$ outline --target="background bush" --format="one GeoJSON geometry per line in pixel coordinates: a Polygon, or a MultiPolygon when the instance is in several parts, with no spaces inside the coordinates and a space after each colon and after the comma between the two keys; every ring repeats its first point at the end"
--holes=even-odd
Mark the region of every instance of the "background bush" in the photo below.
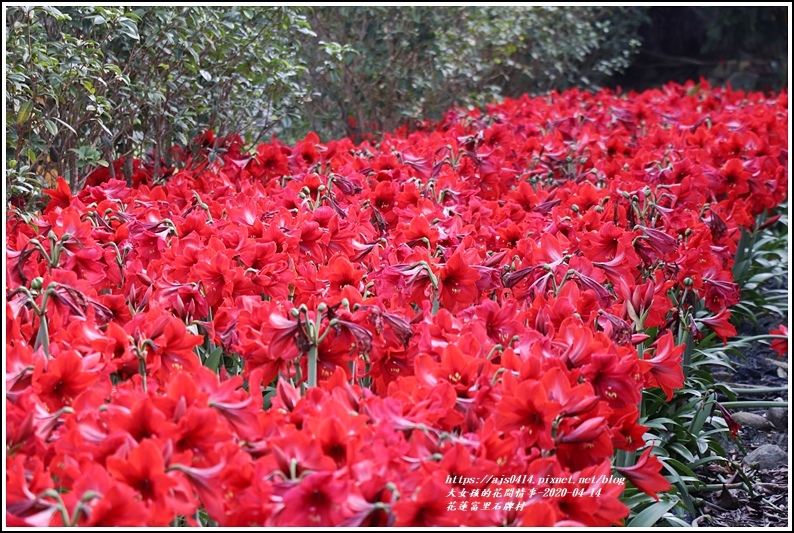
{"type": "MultiPolygon", "coordinates": [[[[170,165],[171,146],[187,146],[195,135],[207,128],[240,130],[253,140],[261,136],[302,99],[306,87],[297,80],[302,71],[298,58],[301,43],[294,36],[311,31],[299,8],[204,8],[141,7],[130,11],[120,7],[11,8],[6,12],[7,44],[6,90],[7,176],[10,193],[27,194],[43,176],[64,175],[76,190],[88,171],[122,157],[148,152],[156,176],[161,164],[170,165]]],[[[132,175],[132,157],[126,157],[125,175],[132,175]]]]}
{"type": "Polygon", "coordinates": [[[347,7],[315,9],[308,19],[322,46],[312,47],[308,39],[303,39],[308,55],[307,84],[316,90],[305,107],[308,127],[326,137],[348,135],[355,138],[374,131],[392,130],[400,124],[421,118],[437,118],[453,104],[482,104],[500,96],[543,92],[575,86],[596,88],[613,73],[627,67],[640,42],[636,31],[644,20],[644,8],[556,7],[508,8],[501,7],[446,8],[347,7]]]}
{"type": "Polygon", "coordinates": [[[578,87],[589,89],[617,85],[637,89],[704,76],[745,89],[786,86],[788,42],[786,8],[712,7],[649,8],[639,7],[342,7],[309,9],[297,7],[139,7],[84,7],[9,7],[6,12],[6,195],[19,205],[34,198],[44,183],[52,183],[58,174],[67,178],[74,190],[81,188],[87,173],[124,156],[124,166],[108,168],[112,177],[132,177],[132,156],[143,159],[157,177],[172,164],[172,147],[196,148],[196,136],[209,128],[219,136],[238,132],[249,147],[273,133],[288,143],[316,130],[323,139],[350,135],[354,140],[438,117],[453,105],[483,105],[494,98],[578,87]]]}

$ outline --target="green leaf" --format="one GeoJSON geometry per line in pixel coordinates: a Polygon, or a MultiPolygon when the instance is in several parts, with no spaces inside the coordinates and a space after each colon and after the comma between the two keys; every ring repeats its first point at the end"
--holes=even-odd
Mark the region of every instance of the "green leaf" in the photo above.
{"type": "Polygon", "coordinates": [[[638,514],[627,525],[627,527],[644,528],[648,528],[653,526],[677,503],[674,501],[661,501],[653,504],[638,514]]]}
{"type": "Polygon", "coordinates": [[[56,124],[52,121],[48,119],[44,119],[44,124],[46,129],[52,136],[56,136],[58,133],[58,129],[56,124]]]}
{"type": "Polygon", "coordinates": [[[132,39],[137,41],[140,39],[137,27],[134,21],[130,19],[126,18],[121,18],[120,23],[119,32],[124,35],[132,39]]]}
{"type": "Polygon", "coordinates": [[[699,481],[696,473],[687,466],[675,459],[667,457],[662,460],[664,468],[670,473],[673,478],[682,482],[685,481],[691,481],[696,483],[699,481]],[[681,475],[682,472],[684,476],[681,475]]]}
{"type": "Polygon", "coordinates": [[[695,458],[692,453],[688,450],[682,445],[678,443],[670,443],[668,446],[670,449],[676,451],[680,455],[687,461],[691,463],[695,461],[695,458]]]}
{"type": "Polygon", "coordinates": [[[217,373],[218,370],[223,352],[223,347],[217,347],[211,351],[205,362],[206,363],[203,365],[217,373]]]}
{"type": "Polygon", "coordinates": [[[34,106],[33,101],[29,100],[21,105],[17,115],[17,125],[22,124],[28,121],[32,112],[34,106]]]}
{"type": "Polygon", "coordinates": [[[211,77],[210,73],[205,70],[199,70],[199,74],[207,81],[211,81],[212,77],[211,77]]]}
{"type": "Polygon", "coordinates": [[[75,129],[71,126],[62,120],[56,117],[53,117],[54,119],[55,120],[63,125],[73,133],[76,135],[77,133],[75,129]]]}

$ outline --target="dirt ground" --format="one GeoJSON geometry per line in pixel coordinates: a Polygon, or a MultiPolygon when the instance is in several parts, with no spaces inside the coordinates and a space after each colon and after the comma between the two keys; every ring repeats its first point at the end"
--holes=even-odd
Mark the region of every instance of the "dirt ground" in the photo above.
{"type": "MultiPolygon", "coordinates": [[[[718,527],[784,527],[788,525],[789,515],[788,489],[789,485],[789,472],[786,463],[779,468],[760,471],[743,465],[744,471],[752,482],[753,493],[740,489],[704,493],[699,496],[705,501],[701,515],[696,521],[697,526],[718,527]]],[[[778,367],[767,360],[781,360],[774,351],[759,343],[755,343],[753,347],[745,351],[743,357],[735,357],[736,372],[729,379],[738,386],[784,387],[788,385],[788,379],[784,372],[779,372],[778,367]]],[[[736,465],[740,465],[745,455],[766,444],[776,445],[789,454],[788,433],[790,429],[790,416],[787,412],[785,426],[756,429],[745,426],[739,432],[739,445],[727,439],[723,445],[736,465]]],[[[767,333],[781,323],[787,323],[787,319],[764,317],[759,320],[760,330],[749,323],[740,329],[739,334],[743,336],[767,333]]],[[[778,398],[790,401],[788,391],[742,397],[741,400],[774,400],[778,398]]],[[[744,411],[764,416],[769,412],[765,409],[744,411]]],[[[742,482],[737,475],[736,482],[742,482]]]]}

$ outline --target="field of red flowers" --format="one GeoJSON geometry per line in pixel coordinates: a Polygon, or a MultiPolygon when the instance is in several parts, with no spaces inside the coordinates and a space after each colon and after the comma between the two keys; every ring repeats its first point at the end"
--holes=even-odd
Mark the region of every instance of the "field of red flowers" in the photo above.
{"type": "Polygon", "coordinates": [[[740,231],[787,198],[788,92],[772,97],[690,84],[633,94],[570,92],[506,101],[483,112],[450,111],[441,123],[356,146],[346,139],[321,144],[313,133],[291,148],[275,141],[260,145],[252,157],[241,153],[239,139],[202,136],[169,178],[153,180],[149,168],[137,161],[134,185],[111,179],[108,168],[89,176],[88,187],[73,196],[62,179],[42,213],[7,217],[6,516],[9,525],[155,526],[208,523],[230,526],[620,525],[630,512],[620,497],[628,485],[654,496],[671,488],[645,441],[638,408],[643,389],[659,387],[670,397],[683,382],[681,339],[713,331],[723,339],[735,334],[728,307],[740,301],[731,271],[740,231]],[[617,450],[637,451],[635,466],[612,467],[617,450]],[[700,298],[710,314],[696,316],[684,302],[700,298]]]}

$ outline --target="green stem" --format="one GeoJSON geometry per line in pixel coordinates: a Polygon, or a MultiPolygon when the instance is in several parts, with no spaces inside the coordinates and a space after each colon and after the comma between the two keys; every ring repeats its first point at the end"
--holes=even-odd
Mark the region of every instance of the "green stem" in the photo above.
{"type": "Polygon", "coordinates": [[[338,323],[338,319],[332,319],[329,324],[325,331],[321,334],[317,340],[316,344],[318,345],[322,343],[326,338],[331,331],[335,328],[338,323]]]}
{"type": "Polygon", "coordinates": [[[144,393],[147,393],[147,380],[146,365],[145,358],[138,356],[139,366],[139,372],[142,377],[142,386],[144,393]]]}
{"type": "Polygon", "coordinates": [[[733,483],[731,484],[706,484],[698,487],[692,486],[687,486],[687,489],[691,492],[713,492],[720,491],[724,489],[740,489],[746,486],[742,483],[733,483]]]}
{"type": "Polygon", "coordinates": [[[318,361],[317,346],[313,344],[309,347],[308,360],[308,387],[317,387],[317,365],[318,361]]]}
{"type": "Polygon", "coordinates": [[[34,351],[41,347],[43,351],[48,358],[50,357],[49,342],[48,320],[46,314],[41,314],[39,318],[40,320],[40,324],[39,329],[34,346],[34,351]]]}
{"type": "Polygon", "coordinates": [[[786,386],[781,387],[763,387],[741,388],[730,388],[731,392],[732,392],[738,395],[743,394],[747,395],[780,392],[788,391],[790,389],[786,386]]]}
{"type": "Polygon", "coordinates": [[[497,344],[491,349],[486,358],[488,360],[490,360],[496,351],[503,352],[504,348],[501,344],[497,344]]]}
{"type": "Polygon", "coordinates": [[[302,378],[302,377],[300,365],[298,359],[294,360],[295,379],[294,386],[298,387],[301,382],[302,378]]]}
{"type": "Polygon", "coordinates": [[[737,338],[732,341],[734,343],[741,343],[759,340],[774,339],[778,339],[787,340],[789,336],[778,335],[767,334],[763,335],[759,335],[750,337],[743,337],[737,338]]]}
{"type": "Polygon", "coordinates": [[[772,408],[777,407],[788,408],[788,402],[766,401],[731,401],[727,402],[720,402],[720,404],[727,409],[750,408],[772,408]]]}

